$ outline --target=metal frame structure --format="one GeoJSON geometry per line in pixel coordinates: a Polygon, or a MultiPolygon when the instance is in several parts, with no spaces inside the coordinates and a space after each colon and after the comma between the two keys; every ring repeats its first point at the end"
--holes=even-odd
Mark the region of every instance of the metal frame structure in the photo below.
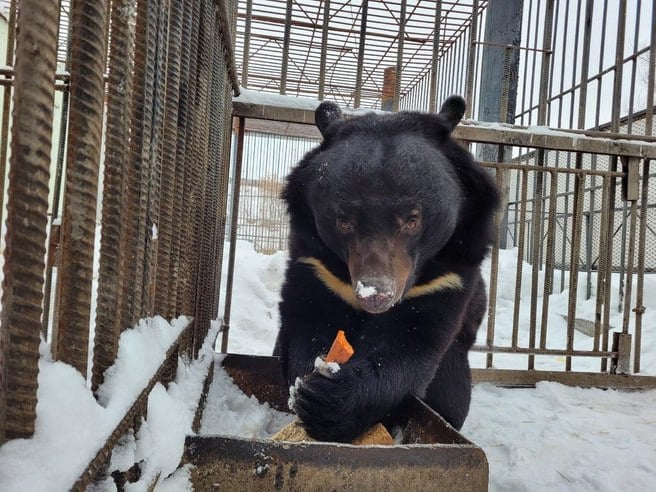
{"type": "Polygon", "coordinates": [[[4,263],[0,333],[0,441],[32,435],[34,427],[40,339],[50,342],[54,358],[75,367],[84,377],[90,367],[92,389],[96,392],[116,358],[120,334],[145,317],[157,314],[170,319],[184,314],[193,320],[168,350],[165,362],[146,386],[73,488],[82,490],[102,469],[119,437],[141,421],[152,386],[172,379],[179,352],[195,358],[218,311],[218,292],[225,231],[231,133],[231,99],[239,92],[232,44],[237,2],[222,0],[61,0],[13,0],[0,3],[8,23],[7,65],[1,71],[4,96],[2,110],[0,174],[7,207],[0,203],[0,221],[7,224],[2,236],[4,263]],[[98,255],[96,318],[91,320],[95,251],[98,255]],[[8,183],[4,181],[7,154],[9,158],[8,183]],[[93,336],[92,361],[87,349],[93,336]]]}
{"type": "MultiPolygon", "coordinates": [[[[629,376],[640,372],[640,354],[642,329],[644,265],[633,259],[644,258],[647,216],[636,212],[647,209],[650,161],[656,158],[656,139],[598,132],[560,131],[508,125],[490,125],[469,121],[456,128],[453,135],[465,143],[494,145],[497,150],[497,161],[482,163],[494,172],[499,187],[510,181],[519,183],[519,198],[516,211],[521,230],[516,237],[518,244],[511,340],[507,342],[496,338],[496,305],[499,270],[499,244],[507,229],[501,227],[502,212],[498,218],[497,238],[491,254],[491,269],[487,281],[490,292],[485,342],[474,347],[474,351],[485,354],[484,368],[475,371],[474,380],[516,385],[533,384],[540,379],[585,386],[628,387],[639,388],[656,386],[656,376],[629,376]],[[610,286],[614,271],[609,261],[596,270],[597,292],[592,335],[578,333],[578,292],[584,209],[594,180],[603,182],[597,189],[603,210],[608,210],[615,189],[622,189],[613,199],[626,204],[633,211],[630,232],[626,242],[630,244],[625,293],[622,303],[622,325],[610,337],[610,286]],[[563,199],[557,188],[564,181],[571,181],[573,188],[571,199],[576,204],[567,231],[572,243],[568,251],[566,268],[569,272],[565,337],[555,347],[548,341],[548,324],[551,305],[549,294],[555,292],[554,278],[555,272],[556,218],[563,199]],[[572,159],[582,161],[596,156],[601,165],[596,169],[568,168],[550,165],[549,154],[570,152],[574,148],[572,159]],[[527,156],[526,148],[532,156],[544,153],[543,162],[503,162],[508,150],[527,156]],[[504,370],[502,357],[526,358],[526,370],[504,370]],[[575,361],[582,358],[599,360],[599,372],[578,371],[575,361]],[[542,230],[526,227],[528,217],[535,214],[540,218],[543,208],[547,219],[542,230]],[[519,312],[522,298],[527,292],[530,315],[528,324],[520,323],[519,312]],[[564,359],[560,370],[546,369],[537,362],[537,358],[564,359]],[[522,285],[524,268],[531,272],[531,286],[522,285]],[[621,169],[612,169],[610,164],[615,158],[627,164],[621,169]],[[539,195],[540,208],[536,207],[537,186],[541,187],[539,195]],[[636,305],[630,304],[635,289],[636,305]]],[[[244,171],[243,145],[248,121],[257,120],[306,124],[313,119],[313,111],[258,103],[241,97],[233,105],[233,113],[239,117],[238,135],[241,151],[237,157],[238,177],[244,171]]],[[[604,213],[600,227],[593,240],[608,245],[613,213],[604,213]]],[[[223,348],[228,346],[230,305],[226,305],[227,321],[223,330],[223,348]]],[[[238,208],[233,204],[232,238],[236,237],[238,208]]],[[[234,268],[234,256],[228,266],[230,276],[234,268]]]]}
{"type": "MultiPolygon", "coordinates": [[[[645,271],[656,269],[656,220],[651,157],[634,155],[625,145],[654,146],[653,119],[656,61],[655,0],[590,0],[503,0],[446,2],[414,0],[372,2],[313,0],[290,0],[274,8],[265,0],[248,0],[238,12],[238,70],[243,85],[267,92],[335,100],[346,108],[384,108],[391,96],[393,109],[434,111],[438,103],[454,92],[466,96],[470,118],[497,114],[494,124],[467,120],[456,132],[497,175],[504,198],[497,248],[518,248],[517,283],[525,260],[530,266],[530,340],[521,348],[515,335],[508,345],[495,342],[494,311],[491,306],[487,342],[477,349],[487,354],[485,365],[491,370],[497,352],[527,358],[526,370],[534,371],[542,355],[564,356],[564,372],[577,372],[571,357],[599,357],[599,372],[618,371],[612,360],[621,358],[620,372],[639,373],[645,271]],[[588,298],[595,297],[594,319],[578,319],[574,297],[568,303],[566,340],[561,348],[548,347],[545,331],[549,310],[548,294],[574,289],[584,282],[588,298]],[[581,323],[592,323],[592,344],[579,353],[573,346],[581,323]],[[622,312],[619,340],[613,341],[608,332],[615,311],[622,312]],[[392,91],[385,84],[386,68],[396,72],[392,91]],[[340,80],[339,88],[327,89],[324,80],[332,75],[340,80]],[[619,295],[611,294],[611,279],[619,278],[619,295]],[[508,11],[513,13],[511,29],[505,24],[508,11]],[[287,60],[278,72],[274,59],[287,60]],[[374,26],[386,26],[380,39],[374,26]]],[[[247,105],[248,97],[236,103],[235,112],[245,118],[243,173],[252,184],[262,177],[258,152],[271,153],[282,147],[271,134],[281,133],[280,122],[312,123],[312,114],[278,105],[254,110],[247,105]]],[[[258,196],[243,195],[239,237],[244,237],[246,222],[257,220],[250,204],[272,199],[264,189],[258,196]]],[[[248,233],[257,243],[270,244],[271,223],[266,231],[251,222],[248,233]]],[[[311,131],[284,131],[300,146],[311,131]]],[[[294,162],[282,164],[276,174],[280,180],[294,162]]],[[[277,226],[282,239],[286,226],[282,219],[277,226]]],[[[523,286],[517,284],[516,312],[523,286]]],[[[517,316],[515,311],[512,330],[516,333],[517,316]]]]}
{"type": "MultiPolygon", "coordinates": [[[[242,87],[291,95],[332,99],[347,107],[380,107],[383,96],[384,71],[390,67],[394,73],[388,92],[397,110],[400,100],[429,73],[431,77],[428,86],[437,87],[439,70],[434,61],[445,56],[476,22],[477,12],[486,5],[487,0],[431,1],[384,0],[380,1],[332,0],[288,0],[284,2],[267,0],[246,0],[240,4],[238,13],[236,54],[242,87]]],[[[435,99],[431,99],[431,108],[435,109],[435,99]]]]}

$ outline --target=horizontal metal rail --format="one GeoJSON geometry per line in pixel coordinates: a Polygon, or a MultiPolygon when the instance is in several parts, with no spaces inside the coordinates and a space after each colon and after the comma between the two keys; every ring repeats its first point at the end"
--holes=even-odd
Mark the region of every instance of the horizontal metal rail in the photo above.
{"type": "Polygon", "coordinates": [[[539,355],[561,356],[594,357],[602,357],[609,358],[617,356],[617,352],[609,351],[592,351],[578,350],[556,349],[539,348],[535,347],[504,346],[490,345],[475,345],[470,349],[475,352],[516,354],[539,355]]]}
{"type": "Polygon", "coordinates": [[[472,369],[472,379],[474,384],[485,383],[492,383],[500,386],[515,387],[533,387],[540,381],[556,382],[570,386],[583,387],[608,388],[630,390],[656,389],[656,377],[650,376],[637,376],[618,374],[579,372],[544,371],[538,370],[524,371],[488,368],[486,369],[472,369]]]}
{"type": "MultiPolygon", "coordinates": [[[[453,136],[458,139],[473,142],[532,148],[609,155],[656,159],[656,140],[645,136],[643,141],[638,135],[628,138],[621,134],[609,134],[603,137],[597,135],[603,132],[596,132],[594,137],[583,132],[564,130],[554,130],[547,127],[489,124],[466,120],[454,129],[453,136]]],[[[307,124],[314,124],[314,109],[296,108],[291,100],[287,106],[262,103],[258,100],[250,99],[250,94],[245,93],[233,101],[233,115],[237,117],[251,118],[307,124]]],[[[345,115],[362,114],[361,112],[351,113],[346,111],[345,115]]]]}

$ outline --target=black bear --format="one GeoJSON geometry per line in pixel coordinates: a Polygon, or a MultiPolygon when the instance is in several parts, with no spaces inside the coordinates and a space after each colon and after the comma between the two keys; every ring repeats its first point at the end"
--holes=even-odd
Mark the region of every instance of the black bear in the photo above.
{"type": "Polygon", "coordinates": [[[296,385],[292,405],[306,431],[316,439],[343,442],[351,441],[376,422],[384,421],[410,397],[417,395],[459,430],[468,412],[471,395],[471,376],[467,356],[486,309],[486,292],[479,268],[493,240],[498,193],[493,179],[450,134],[464,114],[465,102],[460,96],[450,96],[437,114],[406,112],[391,114],[370,113],[345,119],[337,105],[325,101],[316,109],[315,120],[324,140],[291,171],[282,194],[290,216],[289,261],[281,294],[281,325],[273,354],[279,355],[286,384],[296,385]],[[326,354],[339,329],[344,330],[356,354],[334,374],[315,370],[315,358],[326,354]]]}

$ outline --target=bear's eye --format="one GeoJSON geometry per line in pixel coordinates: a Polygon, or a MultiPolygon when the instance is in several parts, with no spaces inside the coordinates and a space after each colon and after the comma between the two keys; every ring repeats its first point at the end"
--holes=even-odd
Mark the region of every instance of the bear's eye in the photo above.
{"type": "Polygon", "coordinates": [[[418,212],[414,211],[407,217],[407,218],[405,222],[402,227],[403,231],[410,231],[417,228],[419,226],[420,222],[420,217],[418,212]]]}
{"type": "Polygon", "coordinates": [[[347,233],[352,232],[353,228],[353,227],[351,223],[347,218],[343,217],[338,217],[337,220],[337,227],[340,232],[347,233]]]}

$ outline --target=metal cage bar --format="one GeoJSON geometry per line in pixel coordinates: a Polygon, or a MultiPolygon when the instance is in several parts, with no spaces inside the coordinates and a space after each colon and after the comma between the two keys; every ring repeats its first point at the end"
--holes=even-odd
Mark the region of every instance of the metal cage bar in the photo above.
{"type": "Polygon", "coordinates": [[[31,436],[34,430],[43,291],[50,159],[58,11],[58,1],[21,0],[16,48],[14,111],[12,128],[6,244],[0,325],[0,442],[6,439],[31,436]]]}
{"type": "Polygon", "coordinates": [[[132,46],[134,39],[129,17],[124,13],[134,7],[134,0],[112,3],[110,16],[111,26],[111,38],[108,63],[107,100],[107,115],[102,208],[102,231],[100,248],[96,327],[93,364],[92,388],[96,391],[102,382],[104,373],[113,362],[117,354],[120,332],[128,327],[120,324],[125,321],[125,298],[122,294],[126,277],[126,254],[127,244],[136,239],[128,234],[125,220],[128,206],[126,202],[129,149],[124,145],[130,138],[130,119],[132,88],[132,46]]]}
{"type": "Polygon", "coordinates": [[[85,375],[87,371],[93,261],[100,150],[103,127],[103,109],[106,29],[107,3],[101,0],[87,1],[75,0],[71,8],[71,63],[70,102],[66,172],[66,182],[60,244],[61,256],[58,267],[57,312],[57,322],[53,329],[53,356],[57,359],[69,363],[85,375]]]}

